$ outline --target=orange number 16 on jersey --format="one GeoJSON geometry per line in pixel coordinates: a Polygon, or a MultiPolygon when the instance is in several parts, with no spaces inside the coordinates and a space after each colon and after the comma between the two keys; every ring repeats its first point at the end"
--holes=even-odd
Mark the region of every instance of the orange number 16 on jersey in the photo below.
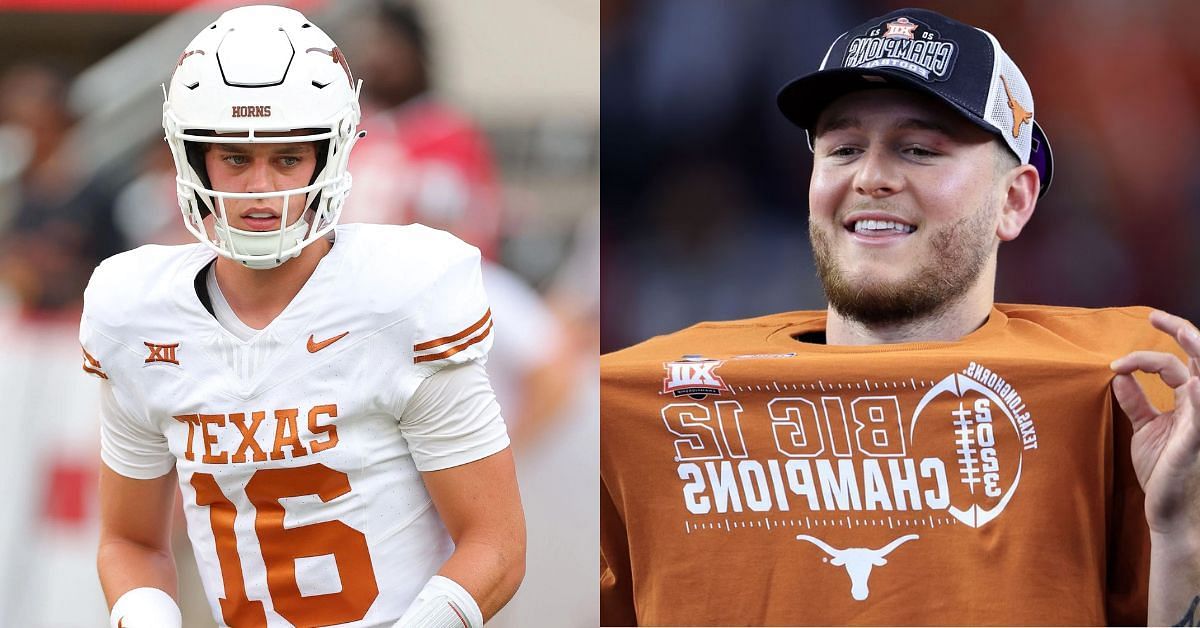
{"type": "MultiPolygon", "coordinates": [[[[378,593],[365,535],[338,520],[289,528],[284,527],[284,509],[279,499],[313,494],[327,502],[351,491],[347,475],[319,464],[301,467],[257,470],[245,487],[246,496],[256,509],[255,529],[266,570],[266,579],[274,609],[295,626],[329,626],[363,619],[378,593]],[[295,559],[332,554],[343,586],[341,591],[318,595],[302,596],[296,578],[295,559]]],[[[224,494],[211,474],[194,473],[191,478],[199,506],[210,506],[210,517],[224,589],[220,603],[223,621],[230,626],[257,628],[267,626],[263,601],[248,599],[234,528],[236,508],[224,494]]]]}

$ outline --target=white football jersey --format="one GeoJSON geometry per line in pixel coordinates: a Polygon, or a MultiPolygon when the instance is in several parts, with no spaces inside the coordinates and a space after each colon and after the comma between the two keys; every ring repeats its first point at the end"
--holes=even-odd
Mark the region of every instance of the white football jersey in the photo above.
{"type": "Polygon", "coordinates": [[[446,233],[421,226],[346,225],[337,227],[335,243],[301,291],[267,329],[243,342],[220,325],[197,297],[196,278],[215,257],[203,245],[147,246],[109,258],[97,268],[86,291],[81,333],[86,371],[103,379],[102,459],[113,471],[132,478],[150,479],[177,469],[190,536],[214,618],[228,626],[391,626],[450,554],[453,546],[425,489],[419,472],[456,466],[494,454],[509,445],[502,419],[472,400],[455,400],[457,416],[433,426],[406,407],[424,380],[447,365],[483,361],[492,342],[491,316],[481,281],[479,251],[446,233]],[[255,368],[240,368],[229,352],[244,354],[255,368]]]}

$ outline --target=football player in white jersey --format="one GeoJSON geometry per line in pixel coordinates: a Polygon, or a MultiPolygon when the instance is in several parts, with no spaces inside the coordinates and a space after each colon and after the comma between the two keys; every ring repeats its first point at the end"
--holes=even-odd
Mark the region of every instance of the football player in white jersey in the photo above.
{"type": "Polygon", "coordinates": [[[85,370],[102,381],[100,577],[115,627],[132,628],[179,626],[174,566],[167,540],[177,483],[181,490],[188,530],[213,615],[220,624],[237,628],[297,626],[478,627],[513,595],[524,572],[525,530],[506,430],[482,365],[492,341],[491,315],[481,284],[479,251],[447,234],[420,226],[336,226],[351,181],[346,158],[359,136],[358,86],[336,44],[296,10],[258,6],[230,10],[201,32],[180,55],[165,102],[163,122],[177,169],[179,201],[187,227],[201,243],[182,246],[147,246],[109,258],[97,268],[87,289],[81,328],[85,370]]]}

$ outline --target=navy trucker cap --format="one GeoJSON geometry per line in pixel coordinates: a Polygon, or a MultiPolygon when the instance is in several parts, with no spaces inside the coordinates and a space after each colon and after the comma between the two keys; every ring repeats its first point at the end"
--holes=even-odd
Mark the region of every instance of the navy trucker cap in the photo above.
{"type": "Polygon", "coordinates": [[[1031,91],[1022,73],[990,33],[925,9],[901,9],[863,23],[836,38],[817,71],[792,80],[777,93],[777,106],[790,121],[808,131],[810,144],[818,115],[834,100],[851,91],[883,87],[911,89],[926,93],[948,104],[975,124],[1001,138],[1023,164],[1033,164],[1040,174],[1040,198],[1048,189],[1052,180],[1053,163],[1050,145],[1044,131],[1034,119],[1034,104],[1031,91]]]}

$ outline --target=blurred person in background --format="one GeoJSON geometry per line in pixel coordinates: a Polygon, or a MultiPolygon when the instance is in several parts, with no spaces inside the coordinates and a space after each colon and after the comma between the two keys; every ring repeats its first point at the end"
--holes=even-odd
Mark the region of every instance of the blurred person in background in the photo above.
{"type": "Polygon", "coordinates": [[[599,406],[597,360],[599,345],[599,212],[580,215],[569,255],[549,282],[546,294],[548,305],[557,315],[576,355],[558,365],[558,369],[573,373],[576,379],[563,382],[571,391],[564,406],[555,414],[544,414],[539,424],[535,413],[526,413],[514,434],[514,446],[530,538],[525,582],[512,601],[498,614],[492,624],[497,628],[520,628],[545,625],[566,628],[589,628],[597,625],[595,586],[580,588],[581,583],[595,583],[595,551],[599,520],[595,497],[598,490],[596,451],[599,406]]]}
{"type": "Polygon", "coordinates": [[[46,65],[27,63],[14,66],[0,76],[0,123],[9,146],[17,149],[10,163],[23,165],[8,187],[7,205],[0,216],[0,283],[5,283],[26,313],[50,313],[77,306],[90,269],[100,259],[119,250],[120,242],[111,223],[111,208],[104,196],[76,175],[76,155],[67,150],[65,142],[74,125],[74,116],[67,106],[65,76],[46,65]]]}
{"type": "Polygon", "coordinates": [[[431,62],[432,43],[418,3],[375,2],[347,29],[355,34],[347,48],[363,81],[363,129],[368,133],[351,158],[356,191],[345,207],[348,220],[372,223],[406,224],[414,222],[449,231],[483,252],[484,284],[491,301],[498,332],[487,369],[503,408],[516,451],[532,443],[557,418],[573,390],[577,344],[564,324],[530,284],[500,263],[502,208],[497,172],[486,135],[473,120],[434,93],[435,72],[431,62]]]}
{"type": "Polygon", "coordinates": [[[162,207],[176,203],[177,192],[175,167],[169,150],[160,137],[143,148],[139,163],[140,168],[132,180],[119,189],[114,200],[113,218],[116,229],[128,247],[133,248],[147,244],[182,244],[192,242],[192,237],[178,216],[173,213],[160,211],[162,207]]]}
{"type": "Polygon", "coordinates": [[[470,118],[434,93],[434,71],[430,58],[431,42],[418,5],[411,2],[373,2],[348,30],[354,33],[346,49],[356,60],[356,69],[363,81],[363,126],[371,140],[364,141],[354,157],[356,196],[346,209],[353,220],[371,223],[404,224],[415,222],[453,231],[457,236],[479,247],[486,258],[495,259],[500,231],[500,198],[495,169],[485,135],[470,118]]]}

